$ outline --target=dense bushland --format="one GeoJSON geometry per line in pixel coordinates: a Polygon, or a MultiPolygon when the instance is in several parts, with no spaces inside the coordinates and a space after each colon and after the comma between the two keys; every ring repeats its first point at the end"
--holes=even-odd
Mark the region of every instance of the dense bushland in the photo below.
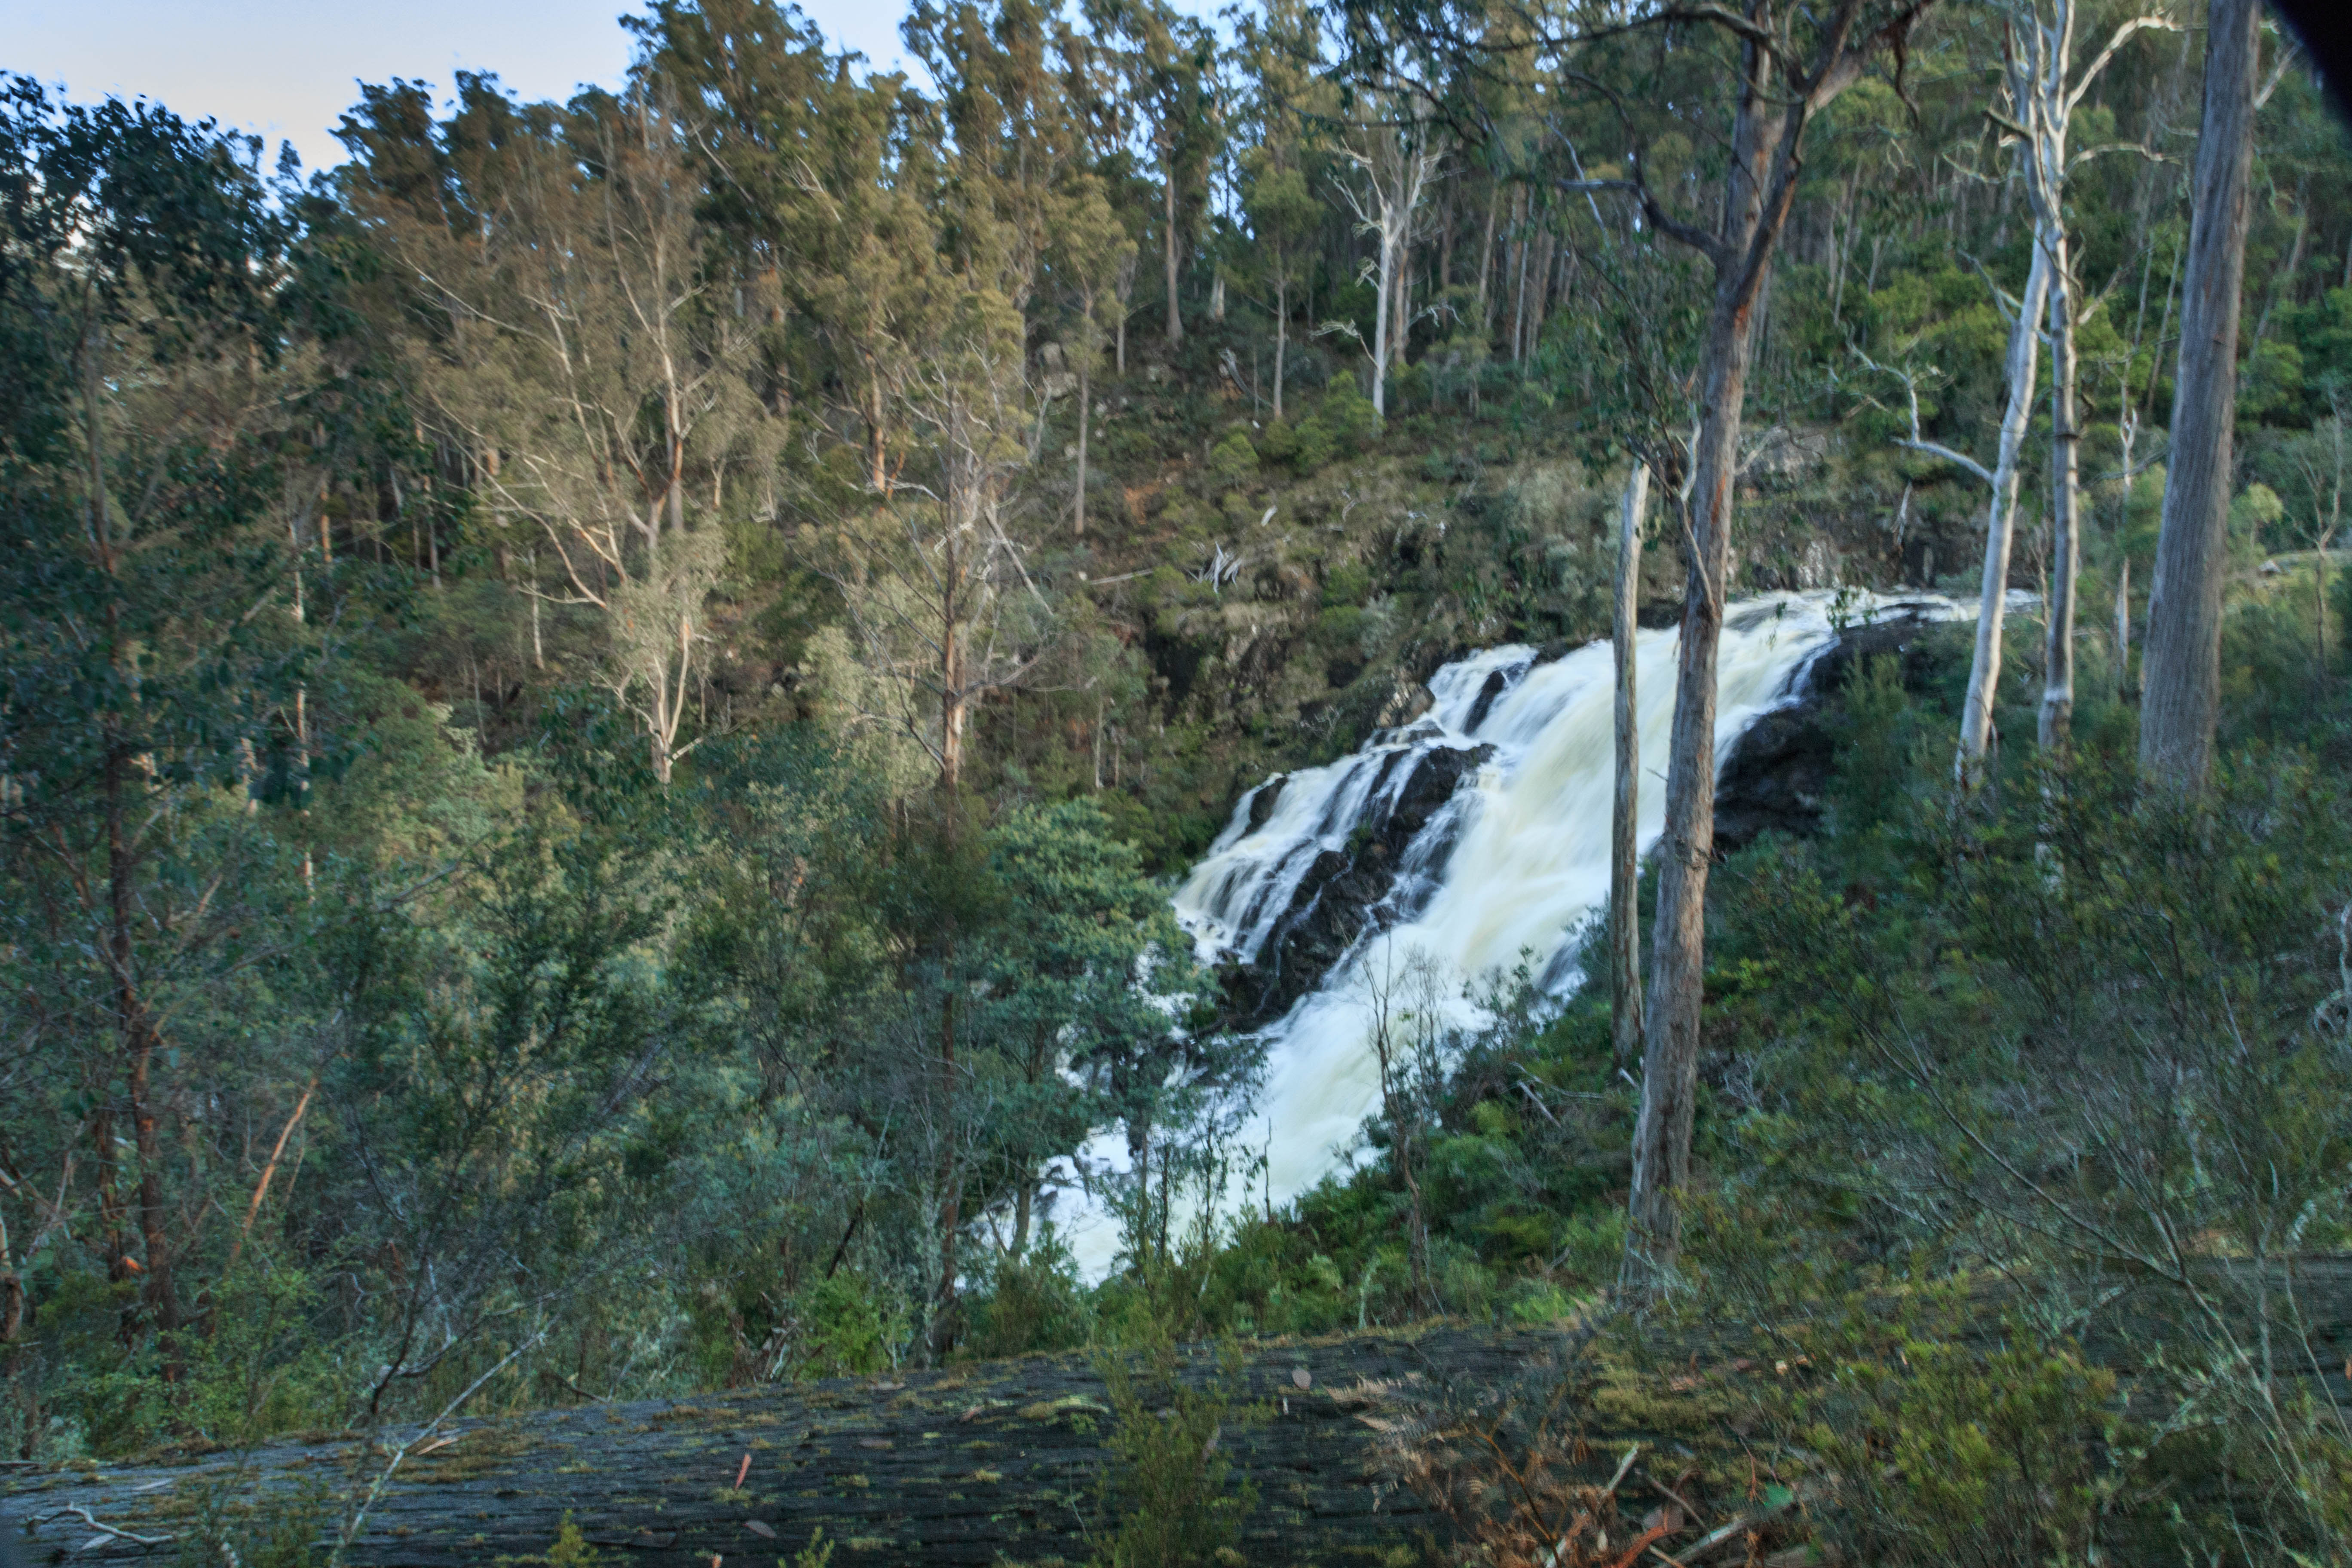
{"type": "MultiPolygon", "coordinates": [[[[1678,597],[1706,269],[1607,183],[1634,173],[1691,214],[1722,196],[1713,121],[1737,69],[1704,18],[1598,39],[1586,54],[1433,53],[1368,74],[1361,49],[1413,8],[1266,6],[1218,31],[1150,5],[919,6],[907,31],[929,82],[864,75],[765,0],[662,1],[629,21],[641,52],[624,87],[527,105],[485,77],[369,87],[342,125],[349,162],[319,174],[151,103],[80,106],[17,79],[0,113],[0,1447],[38,1462],[1020,1353],[1475,1318],[1549,1323],[1593,1308],[1620,1279],[1638,1083],[1612,1054],[1606,997],[1413,967],[1390,976],[1381,1105],[1353,1166],[1286,1209],[1254,1203],[1244,1110],[1256,1059],[1165,901],[1245,786],[1395,723],[1439,662],[1496,641],[1573,645],[1608,630],[1613,495],[1635,455],[1661,476],[1640,600],[1654,619],[1678,597]],[[1081,1282],[1054,1217],[1087,1182],[1119,1215],[1118,1268],[1081,1282]],[[1104,1128],[1124,1130],[1124,1174],[1076,1166],[1104,1128]],[[1466,987],[1485,1005],[1466,1032],[1431,1004],[1466,987]]],[[[1817,1456],[1821,1534],[1872,1562],[2162,1550],[2341,1552],[2344,1455],[2333,1409],[2283,1394],[2298,1346],[2271,1266],[2342,1243],[2351,604],[2339,545],[2352,314],[2347,143],[2308,68],[2266,34],[2229,527],[2221,773],[2198,799],[2152,795],[2133,769],[2140,647],[2163,499],[2202,38],[2157,28],[2128,38],[2077,108],[2071,212],[2084,515],[2072,734],[2035,748],[2043,627],[2016,612],[1983,789],[1951,792],[1969,653],[1956,632],[1906,672],[1868,666],[1823,705],[1839,759],[1820,835],[1731,856],[1712,888],[1688,1254],[1645,1310],[1815,1338],[1811,1367],[1741,1419],[1817,1456]],[[2073,1307],[2118,1268],[2177,1292],[2168,1383],[2137,1384],[2127,1413],[2064,1344],[2073,1307]],[[1948,1293],[1990,1273],[2014,1282],[2012,1345],[1962,1344],[1948,1293]]],[[[1756,324],[1730,587],[1972,587],[1983,550],[1983,487],[1946,455],[1987,450],[2008,395],[2004,308],[2037,244],[1993,103],[2007,25],[1994,7],[1943,6],[1818,118],[1756,324]]],[[[1208,1555],[1239,1505],[1196,1436],[1247,1415],[1204,1395],[1121,1444],[1124,1561],[1208,1555]]],[[[2027,411],[2012,588],[2049,587],[2054,426],[2027,411]]]]}

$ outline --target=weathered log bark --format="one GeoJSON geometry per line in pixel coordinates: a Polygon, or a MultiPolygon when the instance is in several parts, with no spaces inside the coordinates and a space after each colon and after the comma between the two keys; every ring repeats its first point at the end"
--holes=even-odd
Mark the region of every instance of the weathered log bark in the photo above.
{"type": "MultiPolygon", "coordinates": [[[[788,1560],[819,1528],[842,1549],[836,1563],[945,1565],[1088,1561],[1115,1522],[1101,1496],[1110,1412],[1104,1383],[1087,1356],[1073,1354],[663,1401],[546,1412],[514,1421],[459,1423],[455,1442],[420,1444],[384,1489],[344,1561],[353,1568],[450,1568],[546,1553],[568,1514],[607,1561],[664,1568],[788,1560]]],[[[1408,1543],[1437,1523],[1413,1499],[1381,1489],[1364,1469],[1369,1431],[1345,1391],[1360,1384],[1426,1376],[1506,1379],[1559,1338],[1555,1333],[1443,1329],[1421,1336],[1360,1335],[1323,1342],[1253,1346],[1234,1387],[1237,1402],[1268,1401],[1270,1418],[1220,1439],[1261,1500],[1244,1527],[1241,1549],[1252,1563],[1348,1560],[1350,1549],[1408,1543]]],[[[76,1552],[100,1533],[71,1508],[132,1536],[176,1535],[209,1491],[297,1505],[304,1488],[324,1485],[336,1500],[364,1495],[389,1457],[346,1439],[144,1466],[58,1470],[18,1480],[0,1507],[10,1537],[34,1519],[32,1561],[50,1561],[45,1549],[75,1552],[74,1562],[145,1556],[150,1549],[120,1536],[76,1552]]],[[[1217,1375],[1213,1350],[1187,1352],[1178,1374],[1191,1383],[1217,1375]]]]}
{"type": "MultiPolygon", "coordinates": [[[[1104,1494],[1110,1402],[1094,1362],[1079,1353],[905,1373],[458,1423],[414,1450],[382,1489],[343,1561],[352,1568],[425,1568],[542,1559],[569,1516],[605,1563],[671,1568],[787,1562],[821,1527],[839,1565],[1085,1563],[1117,1522],[1104,1494]]],[[[1372,1473],[1375,1430],[1360,1418],[1401,1394],[1408,1402],[1503,1386],[1591,1342],[1591,1331],[1450,1328],[1247,1345],[1231,1387],[1237,1403],[1264,1402],[1266,1420],[1229,1423],[1219,1442],[1259,1501],[1243,1526],[1240,1551],[1252,1564],[1354,1563],[1446,1531],[1438,1515],[1372,1473]]],[[[0,1538],[28,1545],[27,1563],[130,1560],[173,1549],[213,1497],[233,1506],[317,1507],[328,1531],[382,1479],[388,1451],[345,1439],[120,1465],[18,1472],[0,1504],[0,1538]]],[[[1655,1385],[1642,1424],[1599,1405],[1575,1417],[1602,1465],[1631,1443],[1672,1444],[1706,1428],[1734,1447],[1747,1442],[1710,1389],[1777,1373],[1753,1361],[1757,1326],[1718,1320],[1699,1330],[1647,1331],[1624,1321],[1602,1334],[1617,1379],[1655,1385]]],[[[2352,1402],[2343,1370],[2352,1337],[2352,1256],[2300,1259],[2294,1295],[2307,1347],[2284,1381],[2342,1407],[2352,1402]]],[[[2079,1336],[2085,1359],[2132,1378],[2160,1350],[2191,1343],[2169,1292],[2125,1285],[2101,1293],[2079,1336]]],[[[2012,1331],[2000,1315],[2009,1292],[1986,1286],[1967,1340],[1989,1347],[2012,1331]]],[[[1213,1349],[1184,1352],[1176,1375],[1195,1385],[1222,1375],[1213,1349]]]]}

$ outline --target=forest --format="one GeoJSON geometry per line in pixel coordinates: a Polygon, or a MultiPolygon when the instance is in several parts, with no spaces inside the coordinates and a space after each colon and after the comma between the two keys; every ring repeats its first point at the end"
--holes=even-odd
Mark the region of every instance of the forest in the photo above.
{"type": "Polygon", "coordinates": [[[1241,0],[1212,18],[1155,0],[916,0],[901,28],[914,74],[872,69],[782,0],[647,0],[623,85],[530,103],[488,75],[362,85],[327,171],[177,106],[0,77],[0,1552],[247,1565],[442,1563],[408,1527],[479,1481],[480,1562],[719,1563],[690,1510],[728,1513],[728,1563],[2352,1563],[2352,137],[2313,56],[2258,0],[1241,0]],[[1591,669],[1589,814],[1532,827],[1605,851],[1607,890],[1511,962],[1371,967],[1431,820],[1494,806],[1496,690],[1591,669]],[[1062,1435],[1067,1540],[973,1555],[769,1505],[719,1409],[802,1410],[904,1388],[908,1413],[857,1466],[1001,1405],[1062,1435]],[[564,1505],[499,1535],[491,1460],[640,1408],[719,1425],[667,1536],[621,1539],[564,1505]],[[1205,938],[1196,877],[1322,776],[1438,728],[1451,771],[1381,773],[1391,815],[1325,819],[1255,946],[1205,938]],[[1342,1143],[1308,1152],[1271,1116],[1297,1018],[1347,982],[1370,1009],[1342,1143]],[[1762,605],[1832,652],[1735,701],[1762,605]],[[62,1489],[174,1464],[210,1478],[136,1504],[62,1489]],[[1520,651],[1460,725],[1450,672],[1520,651]],[[1323,1448],[1281,1425],[1319,1400],[1323,1448]]]}

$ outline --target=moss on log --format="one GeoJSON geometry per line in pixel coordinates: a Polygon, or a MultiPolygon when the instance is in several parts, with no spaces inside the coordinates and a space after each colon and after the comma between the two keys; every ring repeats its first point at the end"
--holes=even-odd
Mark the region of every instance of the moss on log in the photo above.
{"type": "MultiPolygon", "coordinates": [[[[819,1531],[837,1547],[832,1564],[1082,1564],[1096,1556],[1112,1523],[1103,1495],[1110,1398],[1093,1359],[1067,1353],[907,1373],[457,1422],[412,1448],[378,1495],[343,1561],[353,1568],[426,1568],[545,1561],[569,1516],[602,1563],[671,1568],[787,1563],[819,1531]]],[[[1636,1440],[1686,1452],[1746,1445],[1740,1379],[1773,1374],[1748,1358],[1764,1328],[1727,1322],[1666,1330],[1621,1319],[1606,1332],[1456,1327],[1245,1344],[1227,1385],[1237,1404],[1262,1405],[1264,1420],[1232,1424],[1219,1442],[1258,1500],[1242,1529],[1241,1553],[1252,1564],[1370,1564],[1411,1561],[1444,1524],[1417,1497],[1382,1483],[1370,1469],[1374,1431],[1364,1419],[1389,1392],[1493,1389],[1588,1348],[1576,1421],[1601,1460],[1636,1440]]],[[[385,1475],[388,1450],[350,1439],[275,1444],[253,1451],[15,1471],[0,1515],[28,1563],[163,1558],[243,1515],[330,1530],[385,1475]]],[[[2296,1352],[2285,1373],[2337,1406],[2352,1405],[2352,1258],[2299,1259],[2292,1301],[2271,1295],[2274,1323],[2291,1307],[2296,1352]]],[[[2127,1397],[2136,1370],[2157,1347],[2188,1343],[2175,1296],[2125,1282],[2090,1297],[2098,1306],[2074,1331],[2087,1360],[2121,1373],[2127,1397]]],[[[2000,1338],[2005,1289],[1975,1291],[1964,1340],[2000,1338]]],[[[1211,1347],[1181,1352],[1176,1375],[1196,1385],[1224,1375],[1211,1347]]]]}
{"type": "MultiPolygon", "coordinates": [[[[344,1558],[354,1568],[433,1568],[543,1560],[568,1514],[603,1562],[661,1568],[786,1562],[822,1527],[840,1568],[859,1564],[1080,1564],[1093,1556],[1107,1526],[1101,1493],[1109,1398],[1086,1356],[1061,1354],[894,1375],[539,1413],[518,1420],[458,1422],[405,1458],[344,1558]]],[[[1232,1384],[1238,1401],[1268,1405],[1266,1418],[1220,1439],[1260,1500],[1244,1527],[1242,1549],[1252,1563],[1375,1563],[1435,1525],[1412,1497],[1381,1489],[1365,1474],[1366,1429],[1354,1385],[1423,1375],[1507,1378],[1559,1339],[1557,1333],[1440,1329],[1417,1336],[1373,1335],[1251,1347],[1232,1384]]],[[[128,1538],[177,1536],[219,1507],[323,1508],[322,1522],[375,1482],[388,1455],[341,1441],[283,1445],[167,1464],[70,1466],[18,1479],[1,1508],[14,1531],[35,1519],[31,1563],[69,1551],[75,1563],[144,1557],[153,1550],[128,1538]]],[[[1200,1383],[1219,1374],[1213,1351],[1181,1352],[1179,1376],[1200,1383]]]]}

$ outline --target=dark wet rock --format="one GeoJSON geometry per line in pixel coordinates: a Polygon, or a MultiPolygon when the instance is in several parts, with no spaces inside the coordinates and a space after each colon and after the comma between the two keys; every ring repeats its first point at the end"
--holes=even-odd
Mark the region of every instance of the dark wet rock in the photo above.
{"type": "Polygon", "coordinates": [[[1276,775],[1257,789],[1251,797],[1248,818],[1248,831],[1255,832],[1270,819],[1288,782],[1288,775],[1276,775]]]}
{"type": "Polygon", "coordinates": [[[1717,780],[1715,843],[1718,858],[1738,852],[1769,831],[1803,837],[1818,830],[1834,765],[1836,739],[1829,721],[1829,700],[1844,687],[1865,659],[1887,654],[1899,658],[1906,689],[1920,690],[1933,676],[1929,635],[1938,622],[1907,613],[1849,629],[1798,676],[1799,700],[1759,720],[1741,738],[1721,768],[1717,780]]]}
{"type": "Polygon", "coordinates": [[[1465,732],[1475,733],[1495,703],[1512,685],[1509,674],[1500,669],[1490,672],[1482,686],[1464,725],[1465,732]]]}
{"type": "MultiPolygon", "coordinates": [[[[1383,813],[1359,826],[1343,849],[1323,849],[1300,879],[1289,905],[1253,963],[1230,967],[1224,993],[1236,1008],[1235,1025],[1253,1027],[1278,1018],[1315,986],[1361,935],[1396,888],[1409,849],[1463,784],[1495,753],[1492,745],[1468,749],[1437,748],[1414,758],[1400,752],[1398,764],[1412,768],[1383,813]]],[[[1430,857],[1427,869],[1440,868],[1451,844],[1424,846],[1430,857]]],[[[1370,793],[1381,800],[1390,781],[1384,774],[1370,793]]],[[[1391,911],[1402,917],[1413,911],[1399,908],[1391,911]]]]}

